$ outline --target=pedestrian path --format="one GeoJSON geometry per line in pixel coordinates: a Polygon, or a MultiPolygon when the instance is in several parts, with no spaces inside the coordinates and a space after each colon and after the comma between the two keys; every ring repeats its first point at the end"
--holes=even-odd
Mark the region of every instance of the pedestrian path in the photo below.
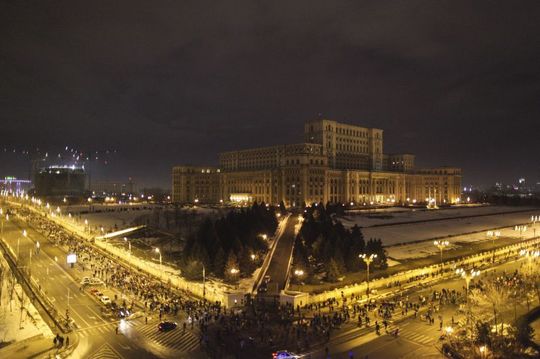
{"type": "Polygon", "coordinates": [[[436,342],[434,338],[414,331],[408,330],[402,330],[404,331],[400,331],[400,336],[416,343],[418,343],[424,345],[434,345],[436,342]]]}
{"type": "Polygon", "coordinates": [[[104,344],[95,352],[88,357],[88,359],[122,359],[123,357],[108,344],[104,344]]]}
{"type": "MultiPolygon", "coordinates": [[[[108,323],[84,328],[82,328],[77,330],[79,337],[89,337],[97,335],[106,334],[110,335],[111,334],[115,334],[115,330],[118,325],[119,324],[115,322],[108,323]]],[[[126,321],[124,325],[131,327],[135,326],[133,322],[126,321]]]]}
{"type": "Polygon", "coordinates": [[[142,335],[147,339],[167,348],[178,351],[183,352],[193,351],[199,347],[199,338],[189,330],[183,331],[183,328],[177,328],[167,332],[160,332],[155,325],[148,324],[148,325],[137,326],[136,331],[142,335]]]}

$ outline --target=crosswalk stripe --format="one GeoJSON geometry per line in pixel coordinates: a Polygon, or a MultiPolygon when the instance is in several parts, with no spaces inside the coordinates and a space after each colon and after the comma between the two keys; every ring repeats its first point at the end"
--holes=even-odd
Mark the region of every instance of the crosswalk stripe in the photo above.
{"type": "Polygon", "coordinates": [[[199,338],[190,331],[186,330],[185,332],[181,329],[175,329],[164,333],[159,331],[154,325],[142,325],[137,328],[137,331],[149,340],[151,340],[159,344],[178,351],[190,351],[196,349],[199,345],[199,338]]]}

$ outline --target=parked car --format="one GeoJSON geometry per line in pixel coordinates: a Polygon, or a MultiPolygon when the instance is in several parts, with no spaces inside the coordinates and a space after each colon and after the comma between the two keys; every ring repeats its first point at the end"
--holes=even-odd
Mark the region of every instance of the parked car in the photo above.
{"type": "Polygon", "coordinates": [[[83,277],[80,283],[80,284],[84,286],[85,285],[89,285],[91,282],[90,278],[88,277],[83,277]]]}
{"type": "Polygon", "coordinates": [[[102,280],[98,278],[91,278],[90,280],[90,284],[93,285],[102,285],[104,284],[102,280]]]}
{"type": "Polygon", "coordinates": [[[93,293],[96,297],[100,297],[103,296],[103,293],[98,290],[97,290],[93,293]]]}

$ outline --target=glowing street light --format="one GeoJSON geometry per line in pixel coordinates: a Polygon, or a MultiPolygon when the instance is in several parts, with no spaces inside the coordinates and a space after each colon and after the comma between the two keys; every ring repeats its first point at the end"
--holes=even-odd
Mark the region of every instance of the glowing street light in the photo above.
{"type": "Polygon", "coordinates": [[[513,230],[519,232],[520,239],[522,238],[523,234],[523,233],[527,231],[527,226],[525,225],[516,225],[513,230]]]}
{"type": "Polygon", "coordinates": [[[540,251],[536,250],[536,251],[525,250],[521,250],[519,254],[520,254],[520,256],[527,258],[528,262],[528,266],[529,268],[530,274],[532,274],[533,260],[536,258],[540,257],[540,251]]]}
{"type": "Polygon", "coordinates": [[[127,237],[125,237],[123,238],[126,243],[127,241],[128,247],[128,255],[130,258],[131,254],[131,243],[132,242],[128,241],[127,237]]]}
{"type": "Polygon", "coordinates": [[[486,232],[487,237],[492,239],[493,253],[493,261],[494,263],[495,251],[495,239],[497,239],[500,237],[501,233],[499,230],[491,230],[486,232]]]}
{"type": "Polygon", "coordinates": [[[4,217],[6,221],[9,221],[9,214],[6,213],[4,216],[3,211],[3,210],[4,209],[0,208],[0,212],[1,222],[0,236],[3,240],[4,221],[4,217]]]}
{"type": "MultiPolygon", "coordinates": [[[[234,279],[236,280],[236,277],[240,271],[238,270],[240,269],[235,268],[231,268],[230,271],[231,274],[234,279]]],[[[234,287],[237,288],[237,285],[234,287]]]]}
{"type": "Polygon", "coordinates": [[[367,287],[367,295],[369,299],[370,290],[369,287],[369,276],[370,270],[369,272],[370,265],[377,256],[377,254],[371,254],[368,256],[365,254],[359,254],[359,258],[360,258],[366,263],[367,269],[367,281],[366,279],[367,287]]]}
{"type": "Polygon", "coordinates": [[[479,347],[480,355],[481,353],[481,358],[485,358],[487,353],[487,347],[484,345],[483,345],[479,347]]]}
{"type": "Polygon", "coordinates": [[[162,274],[162,255],[159,248],[155,248],[155,252],[159,254],[160,268],[160,278],[162,274]]]}
{"type": "Polygon", "coordinates": [[[472,269],[469,271],[464,270],[463,268],[460,268],[456,270],[456,274],[460,275],[461,277],[465,279],[466,283],[466,291],[467,291],[466,295],[467,305],[469,304],[469,289],[470,281],[474,278],[480,275],[480,271],[472,269]]]}
{"type": "Polygon", "coordinates": [[[440,240],[435,240],[434,243],[435,246],[439,248],[440,252],[441,269],[443,269],[443,250],[444,248],[449,246],[449,241],[445,240],[445,241],[440,240]]]}
{"type": "MultiPolygon", "coordinates": [[[[20,243],[20,237],[17,237],[17,265],[19,261],[19,257],[20,251],[19,253],[20,243]]],[[[26,239],[27,235],[27,231],[25,230],[23,230],[22,234],[26,239]]]]}

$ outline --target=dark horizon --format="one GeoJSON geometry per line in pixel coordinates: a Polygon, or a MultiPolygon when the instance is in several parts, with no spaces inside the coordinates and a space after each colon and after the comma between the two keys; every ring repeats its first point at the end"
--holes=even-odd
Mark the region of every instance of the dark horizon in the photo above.
{"type": "Polygon", "coordinates": [[[510,183],[523,176],[529,182],[540,182],[540,162],[538,158],[540,71],[540,25],[534,20],[540,9],[539,2],[436,2],[416,1],[388,4],[373,0],[354,3],[282,2],[260,5],[247,1],[237,5],[196,2],[171,3],[150,9],[144,1],[119,2],[83,6],[70,2],[26,4],[16,2],[3,4],[0,16],[1,46],[0,117],[2,138],[0,175],[26,177],[30,167],[28,158],[39,147],[41,152],[64,153],[66,146],[83,151],[101,151],[93,178],[132,179],[140,186],[170,187],[172,166],[180,164],[216,165],[221,151],[299,142],[303,142],[303,123],[319,117],[384,130],[385,153],[415,153],[418,167],[445,166],[462,167],[464,174],[463,185],[489,186],[498,181],[510,183]]]}

